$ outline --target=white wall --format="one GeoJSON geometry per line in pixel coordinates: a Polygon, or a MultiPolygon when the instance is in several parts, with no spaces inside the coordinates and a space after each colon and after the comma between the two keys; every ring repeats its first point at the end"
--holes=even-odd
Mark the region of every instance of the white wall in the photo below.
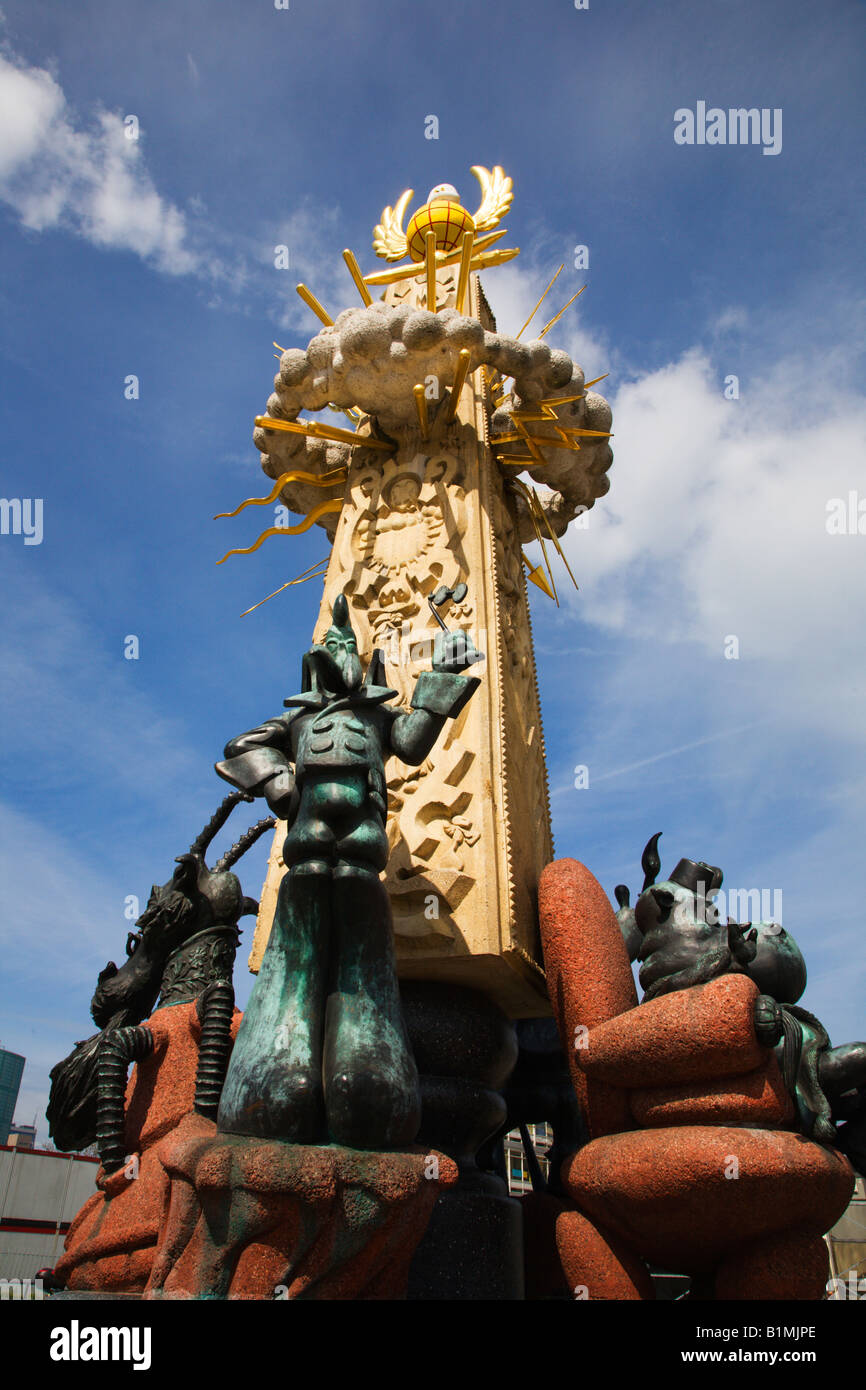
{"type": "Polygon", "coordinates": [[[0,1146],[0,1278],[32,1278],[40,1267],[53,1266],[63,1249],[64,1233],[56,1228],[68,1225],[84,1203],[95,1191],[98,1159],[78,1155],[64,1155],[0,1146]],[[17,1222],[51,1223],[53,1230],[32,1232],[6,1230],[3,1225],[13,1220],[17,1222]]]}

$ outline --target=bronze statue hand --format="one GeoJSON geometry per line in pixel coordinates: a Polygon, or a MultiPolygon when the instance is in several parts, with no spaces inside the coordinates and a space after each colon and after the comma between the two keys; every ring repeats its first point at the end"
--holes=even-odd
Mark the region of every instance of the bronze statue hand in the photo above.
{"type": "Polygon", "coordinates": [[[298,809],[300,798],[296,783],[294,768],[287,762],[286,766],[271,777],[264,787],[264,795],[270,809],[279,820],[283,820],[290,824],[294,821],[298,809]]]}
{"type": "Polygon", "coordinates": [[[474,663],[484,659],[484,654],[477,652],[469,635],[461,631],[450,631],[437,634],[434,645],[432,667],[434,671],[453,674],[461,672],[474,663]]]}

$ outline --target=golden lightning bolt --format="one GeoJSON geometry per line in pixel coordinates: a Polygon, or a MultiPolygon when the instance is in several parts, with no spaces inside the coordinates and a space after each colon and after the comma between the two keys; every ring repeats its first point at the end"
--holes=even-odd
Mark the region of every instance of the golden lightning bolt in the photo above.
{"type": "Polygon", "coordinates": [[[335,499],[321,502],[309,512],[301,522],[291,527],[271,527],[264,531],[250,547],[230,550],[216,563],[221,564],[232,555],[250,554],[256,551],[268,537],[278,535],[289,536],[301,534],[307,530],[323,515],[330,512],[341,512],[343,501],[335,499]]]}
{"type": "Polygon", "coordinates": [[[319,475],[301,470],[292,470],[284,473],[278,477],[271,492],[267,496],[246,499],[232,511],[216,514],[214,519],[229,518],[236,516],[249,505],[265,505],[275,500],[284,486],[293,481],[300,481],[316,487],[329,487],[345,481],[348,475],[347,470],[343,468],[338,468],[319,475]]]}

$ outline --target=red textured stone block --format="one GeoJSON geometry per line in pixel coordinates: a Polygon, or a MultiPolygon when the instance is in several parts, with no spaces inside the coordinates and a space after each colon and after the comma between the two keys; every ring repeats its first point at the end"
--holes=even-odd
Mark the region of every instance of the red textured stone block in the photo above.
{"type": "Polygon", "coordinates": [[[672,1125],[741,1124],[751,1127],[790,1128],[795,1124],[795,1107],[785,1085],[774,1053],[770,1053],[763,1065],[746,1074],[669,1086],[637,1089],[630,1093],[630,1108],[636,1124],[641,1127],[667,1127],[672,1125]]]}
{"type": "Polygon", "coordinates": [[[273,1299],[276,1295],[290,1299],[398,1299],[404,1297],[411,1259],[427,1225],[440,1190],[457,1182],[457,1165],[444,1155],[416,1150],[378,1153],[331,1146],[306,1146],[219,1133],[211,1122],[191,1113],[162,1144],[158,1152],[171,1184],[145,1299],[273,1299]]]}
{"type": "Polygon", "coordinates": [[[643,1301],[655,1299],[654,1287],[648,1269],[624,1242],[609,1232],[605,1232],[589,1218],[578,1211],[564,1211],[556,1222],[556,1241],[562,1268],[570,1290],[575,1298],[590,1301],[606,1301],[610,1300],[643,1301]]]}
{"type": "Polygon", "coordinates": [[[851,1198],[855,1174],[844,1156],[791,1132],[729,1127],[692,1126],[638,1131],[599,1138],[583,1148],[562,1166],[566,1188],[583,1212],[624,1241],[644,1259],[667,1268],[689,1272],[711,1269],[743,1243],[784,1232],[793,1222],[801,1231],[820,1236],[838,1220],[851,1198]]]}
{"type": "Polygon", "coordinates": [[[142,1293],[148,1280],[164,1205],[168,1195],[168,1181],[152,1147],[138,1159],[137,1176],[126,1176],[137,1171],[134,1167],[107,1175],[100,1168],[97,1179],[100,1190],[85,1203],[71,1224],[66,1238],[64,1252],[55,1268],[57,1276],[71,1290],[142,1293]]]}
{"type": "MultiPolygon", "coordinates": [[[[133,1068],[126,1093],[126,1140],[128,1152],[140,1152],[156,1143],[179,1124],[180,1120],[193,1109],[201,1029],[194,1002],[160,1008],[146,1022],[154,1037],[153,1051],[147,1059],[133,1068]]],[[[236,1008],[233,1017],[231,1035],[234,1041],[242,1016],[236,1008]]]]}
{"type": "Polygon", "coordinates": [[[703,985],[662,996],[592,1029],[587,1047],[576,1053],[577,1064],[588,1077],[615,1086],[637,1088],[676,1084],[742,1074],[756,1069],[765,1062],[770,1050],[758,1043],[754,1026],[754,1006],[759,992],[748,976],[726,975],[703,985]]]}
{"type": "Polygon", "coordinates": [[[539,882],[539,917],[548,988],[564,1051],[568,1057],[572,1080],[592,1136],[628,1129],[632,1123],[627,1098],[604,1082],[586,1077],[576,1062],[589,1033],[600,1024],[637,1006],[637,996],[628,956],[619,926],[603,888],[585,866],[573,859],[561,859],[546,865],[539,882]]]}
{"type": "MultiPolygon", "coordinates": [[[[159,1009],[146,1022],[154,1037],[153,1053],[134,1067],[127,1086],[125,1140],[127,1152],[138,1163],[107,1176],[101,1168],[97,1176],[98,1192],[86,1202],[71,1224],[56,1272],[70,1290],[142,1293],[149,1278],[161,1221],[169,1190],[168,1178],[157,1156],[156,1146],[193,1108],[201,1029],[194,1002],[159,1009]]],[[[231,1035],[235,1037],[242,1015],[235,1009],[231,1035]]]]}
{"type": "Polygon", "coordinates": [[[715,1295],[717,1299],[729,1301],[774,1300],[799,1301],[820,1301],[824,1296],[830,1270],[828,1249],[824,1240],[813,1233],[792,1230],[760,1241],[741,1249],[720,1265],[715,1277],[715,1295]]]}

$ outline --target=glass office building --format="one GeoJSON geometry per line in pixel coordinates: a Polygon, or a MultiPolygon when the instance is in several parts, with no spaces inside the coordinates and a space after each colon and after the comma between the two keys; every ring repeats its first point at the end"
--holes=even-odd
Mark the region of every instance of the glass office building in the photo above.
{"type": "Polygon", "coordinates": [[[13,1121],[20,1085],[25,1063],[25,1057],[0,1048],[0,1144],[7,1144],[8,1134],[13,1121]]]}

